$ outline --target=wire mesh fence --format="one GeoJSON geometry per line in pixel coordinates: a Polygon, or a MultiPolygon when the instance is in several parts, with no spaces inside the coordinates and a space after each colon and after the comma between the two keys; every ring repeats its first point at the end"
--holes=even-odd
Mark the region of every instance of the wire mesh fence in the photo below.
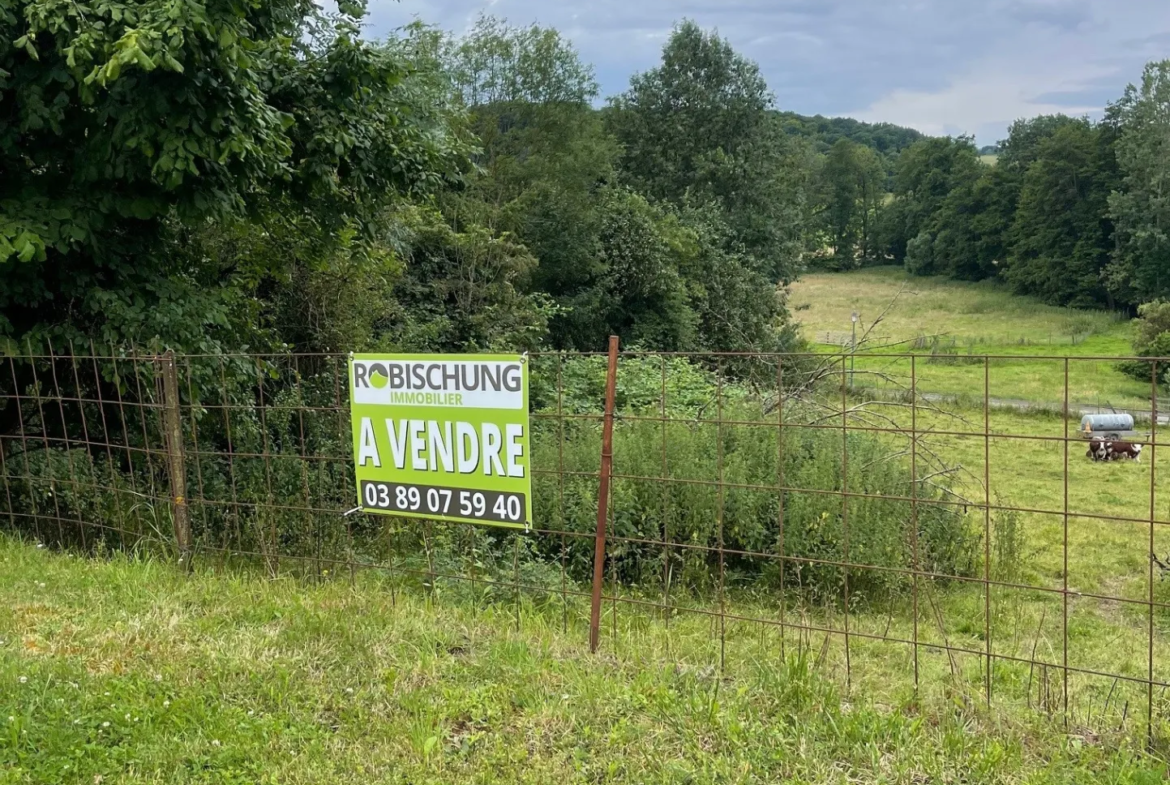
{"type": "Polygon", "coordinates": [[[353,579],[364,571],[383,575],[389,591],[419,591],[491,605],[532,605],[596,648],[618,655],[666,639],[664,654],[683,667],[712,663],[727,669],[807,656],[853,691],[939,688],[970,702],[1032,705],[1079,727],[1143,728],[1152,739],[1162,731],[1170,682],[1170,594],[1162,580],[1170,550],[1170,514],[1157,490],[1168,457],[1159,447],[1161,359],[982,356],[943,362],[916,354],[786,354],[553,353],[530,356],[534,528],[527,532],[357,513],[346,357],[342,354],[205,356],[152,355],[71,348],[8,357],[0,394],[0,460],[6,525],[47,545],[93,552],[150,548],[211,567],[245,566],[317,580],[353,579]],[[1085,435],[1076,401],[1104,395],[1135,416],[1133,432],[1085,435]],[[1117,447],[1098,457],[1092,438],[1106,438],[1117,447]],[[1114,387],[1102,390],[1104,366],[1114,387]]]}

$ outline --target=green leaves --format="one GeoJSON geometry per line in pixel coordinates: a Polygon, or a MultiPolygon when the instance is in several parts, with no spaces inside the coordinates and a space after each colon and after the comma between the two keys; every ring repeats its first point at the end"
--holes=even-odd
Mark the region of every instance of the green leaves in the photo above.
{"type": "Polygon", "coordinates": [[[39,61],[39,55],[29,35],[25,34],[12,42],[12,46],[17,49],[23,49],[30,58],[35,61],[39,61]]]}
{"type": "MultiPolygon", "coordinates": [[[[11,120],[0,125],[0,311],[6,316],[0,328],[18,336],[71,321],[115,344],[126,338],[200,348],[213,336],[244,340],[238,318],[256,319],[256,305],[243,294],[256,282],[233,278],[240,258],[191,255],[179,240],[188,229],[280,211],[285,226],[312,227],[314,253],[325,259],[346,230],[368,242],[380,226],[383,212],[406,194],[419,196],[458,180],[466,167],[465,144],[453,130],[438,84],[407,41],[371,44],[356,38],[353,15],[363,12],[360,2],[347,5],[348,18],[329,17],[298,0],[238,4],[235,0],[210,0],[196,4],[159,0],[12,0],[13,12],[0,11],[0,39],[15,42],[0,51],[0,105],[8,106],[11,120]],[[208,294],[179,309],[167,300],[171,291],[190,292],[192,285],[208,294]]],[[[300,261],[277,254],[285,266],[300,261]]]]}
{"type": "Polygon", "coordinates": [[[1036,145],[1034,157],[1024,175],[1012,230],[1012,249],[1004,275],[1018,292],[1037,296],[1051,303],[1079,307],[1107,305],[1108,301],[1101,274],[1109,258],[1110,241],[1108,224],[1104,220],[1110,186],[1106,163],[1102,160],[1101,129],[1085,119],[1063,123],[1036,145]]]}
{"type": "Polygon", "coordinates": [[[443,215],[432,209],[410,207],[396,216],[405,265],[403,279],[395,289],[402,314],[385,335],[397,347],[417,351],[480,351],[490,349],[535,349],[546,336],[549,305],[542,295],[523,293],[520,284],[538,264],[527,248],[510,235],[497,235],[482,226],[471,224],[454,230],[443,215]]]}
{"type": "Polygon", "coordinates": [[[42,243],[38,242],[40,238],[27,232],[23,232],[16,237],[12,245],[17,255],[18,260],[22,262],[29,262],[39,253],[43,260],[44,254],[44,248],[42,243]]]}
{"type": "MultiPolygon", "coordinates": [[[[47,227],[19,216],[7,216],[0,211],[0,266],[13,261],[24,263],[35,261],[44,261],[46,257],[46,249],[45,240],[42,234],[47,227]]],[[[5,207],[4,203],[0,201],[0,208],[5,207]]]]}
{"type": "MultiPolygon", "coordinates": [[[[1135,322],[1136,328],[1133,344],[1134,354],[1141,357],[1170,357],[1170,302],[1163,300],[1154,300],[1140,306],[1138,310],[1139,318],[1135,322]]],[[[1140,361],[1131,361],[1119,364],[1119,370],[1141,382],[1149,382],[1155,372],[1153,363],[1140,361]]],[[[1164,383],[1170,375],[1170,364],[1162,363],[1157,366],[1159,381],[1164,383]]]]}
{"type": "MultiPolygon", "coordinates": [[[[929,138],[915,143],[901,153],[895,166],[894,190],[896,201],[886,215],[886,243],[895,258],[905,259],[908,269],[917,274],[928,275],[953,272],[948,269],[938,269],[934,248],[937,236],[950,225],[949,219],[961,213],[972,188],[983,172],[973,140],[968,137],[953,138],[929,138]]],[[[962,244],[945,237],[941,246],[948,248],[962,244]]]]}
{"type": "Polygon", "coordinates": [[[882,161],[872,149],[842,138],[830,150],[819,170],[815,185],[815,196],[822,221],[815,229],[821,231],[818,246],[829,245],[833,250],[832,263],[835,269],[844,270],[878,257],[878,250],[875,236],[882,201],[885,194],[885,173],[882,161]]]}
{"type": "Polygon", "coordinates": [[[710,203],[722,212],[731,245],[747,250],[749,264],[772,281],[789,281],[799,273],[804,165],[771,110],[773,98],[756,64],[736,52],[727,41],[689,21],[678,25],[664,48],[660,66],[632,78],[629,91],[613,101],[607,117],[608,125],[625,149],[621,162],[624,179],[642,194],[682,207],[710,203]]]}
{"type": "Polygon", "coordinates": [[[522,28],[511,27],[501,20],[488,16],[481,16],[465,36],[446,45],[443,56],[454,87],[469,108],[486,108],[495,105],[529,106],[588,105],[597,97],[599,89],[591,66],[583,62],[570,43],[554,29],[533,25],[522,28]]]}
{"type": "Polygon", "coordinates": [[[1123,98],[1109,110],[1117,134],[1116,155],[1121,185],[1109,198],[1109,216],[1116,223],[1117,241],[1106,275],[1110,291],[1132,302],[1141,302],[1170,296],[1170,199],[1167,188],[1170,178],[1170,60],[1148,64],[1140,86],[1129,85],[1123,98]]]}

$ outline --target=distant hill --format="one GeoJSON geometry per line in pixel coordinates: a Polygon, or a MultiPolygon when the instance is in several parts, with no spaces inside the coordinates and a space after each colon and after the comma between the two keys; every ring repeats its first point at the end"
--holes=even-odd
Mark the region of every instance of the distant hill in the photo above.
{"type": "Polygon", "coordinates": [[[887,123],[867,123],[844,117],[805,116],[792,112],[777,112],[783,127],[788,134],[811,139],[818,150],[824,152],[839,140],[843,138],[874,149],[886,156],[893,156],[926,136],[917,130],[887,123]]]}

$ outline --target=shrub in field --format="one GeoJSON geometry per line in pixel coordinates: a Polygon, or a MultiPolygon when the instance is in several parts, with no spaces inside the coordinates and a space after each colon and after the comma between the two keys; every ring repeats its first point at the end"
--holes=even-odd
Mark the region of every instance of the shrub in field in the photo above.
{"type": "MultiPolygon", "coordinates": [[[[729,369],[737,374],[720,389],[716,375],[711,368],[686,357],[623,355],[620,360],[615,393],[615,409],[619,412],[651,412],[665,410],[669,413],[690,414],[714,405],[720,393],[726,402],[742,401],[748,394],[744,381],[759,378],[771,384],[776,383],[776,360],[744,361],[729,369]]],[[[531,403],[533,410],[547,416],[555,415],[559,410],[571,415],[588,414],[600,416],[604,408],[607,361],[605,356],[588,356],[552,354],[535,357],[531,369],[531,403]]],[[[803,368],[798,361],[787,359],[783,370],[786,379],[794,379],[803,368]]],[[[732,360],[724,359],[730,367],[732,360]]]]}
{"type": "Polygon", "coordinates": [[[905,266],[908,272],[918,275],[929,275],[935,273],[934,244],[934,238],[929,232],[923,231],[908,241],[905,259],[905,266]]]}
{"type": "Polygon", "coordinates": [[[922,348],[928,348],[930,353],[927,362],[932,364],[953,365],[976,364],[983,364],[983,357],[975,354],[973,342],[968,342],[965,355],[961,353],[957,340],[953,337],[933,336],[927,341],[915,341],[915,349],[919,343],[924,344],[922,348]]]}
{"type": "MultiPolygon", "coordinates": [[[[1141,305],[1138,310],[1139,317],[1135,322],[1136,328],[1133,343],[1134,354],[1140,357],[1163,357],[1170,356],[1170,302],[1159,300],[1141,305]]],[[[1154,363],[1150,361],[1134,360],[1120,363],[1118,367],[1124,373],[1140,381],[1149,382],[1154,372],[1154,363]]],[[[1158,363],[1158,382],[1165,383],[1170,377],[1170,363],[1158,363]]]]}
{"type": "MultiPolygon", "coordinates": [[[[891,445],[864,434],[848,434],[848,469],[842,466],[841,434],[807,429],[785,430],[782,449],[776,428],[718,425],[708,422],[668,424],[666,456],[663,460],[661,425],[652,422],[622,423],[615,430],[610,556],[618,579],[637,585],[661,582],[665,573],[673,583],[704,589],[718,582],[718,546],[728,551],[725,568],[743,579],[777,580],[777,562],[763,554],[784,554],[795,559],[786,564],[788,583],[818,594],[836,594],[843,585],[843,570],[826,562],[893,568],[911,568],[917,538],[918,562],[924,570],[945,575],[967,575],[976,563],[976,541],[960,514],[951,507],[920,503],[912,513],[908,470],[890,457],[891,445]],[[893,499],[842,497],[828,492],[844,490],[847,479],[849,492],[898,497],[893,499]],[[775,491],[782,469],[784,487],[809,490],[775,491]],[[674,548],[645,544],[646,540],[678,543],[674,548]]],[[[542,525],[579,532],[592,532],[596,517],[597,481],[591,476],[540,476],[535,491],[537,516],[542,525]]],[[[901,573],[857,568],[850,572],[850,591],[873,596],[888,594],[907,583],[901,573]]],[[[596,472],[598,441],[580,430],[564,443],[565,464],[567,472],[596,472]]],[[[569,547],[569,563],[575,575],[585,577],[592,562],[592,540],[574,538],[569,547]]],[[[921,499],[937,499],[939,494],[918,483],[921,499]]],[[[750,419],[749,411],[737,410],[735,419],[750,419]]]]}
{"type": "MultiPolygon", "coordinates": [[[[998,510],[991,517],[991,556],[990,575],[994,580],[1012,582],[1019,580],[1025,543],[1021,512],[1014,510],[998,510]]],[[[1008,504],[1005,500],[997,498],[996,505],[1001,506],[1008,504]]]]}

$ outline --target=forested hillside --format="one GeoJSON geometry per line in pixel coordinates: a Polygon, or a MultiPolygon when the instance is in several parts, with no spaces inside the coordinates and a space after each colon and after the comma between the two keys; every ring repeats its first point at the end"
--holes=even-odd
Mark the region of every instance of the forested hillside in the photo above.
{"type": "Polygon", "coordinates": [[[924,134],[914,129],[887,123],[868,123],[845,117],[807,116],[788,111],[779,111],[778,115],[785,131],[794,136],[811,139],[817,152],[825,153],[836,143],[842,139],[871,148],[884,155],[892,157],[914,143],[925,138],[924,134]]]}

